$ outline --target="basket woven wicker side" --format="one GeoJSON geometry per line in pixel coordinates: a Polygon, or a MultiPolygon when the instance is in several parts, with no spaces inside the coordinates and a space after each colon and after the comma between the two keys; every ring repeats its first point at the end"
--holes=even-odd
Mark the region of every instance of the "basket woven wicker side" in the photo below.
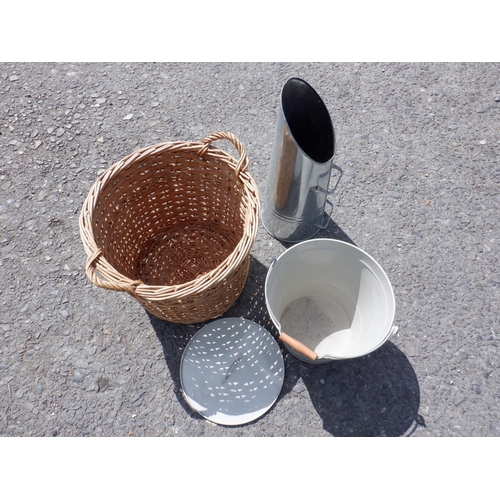
{"type": "Polygon", "coordinates": [[[229,309],[241,294],[248,276],[251,248],[256,238],[260,214],[260,199],[257,186],[247,171],[248,158],[241,144],[233,134],[224,132],[212,134],[200,142],[175,142],[158,144],[135,152],[110,167],[95,183],[84,202],[80,218],[80,233],[87,256],[86,270],[89,280],[99,287],[128,293],[138,300],[145,309],[159,318],[178,323],[197,323],[219,316],[229,309]],[[240,156],[238,162],[227,153],[214,147],[211,142],[225,138],[234,144],[240,156]]]}

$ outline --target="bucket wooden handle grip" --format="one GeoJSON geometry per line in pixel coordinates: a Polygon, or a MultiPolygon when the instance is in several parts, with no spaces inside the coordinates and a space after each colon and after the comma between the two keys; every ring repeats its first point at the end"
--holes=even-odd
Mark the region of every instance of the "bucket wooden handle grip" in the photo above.
{"type": "Polygon", "coordinates": [[[318,354],[313,351],[299,341],[290,336],[284,332],[282,332],[279,338],[285,343],[300,353],[307,357],[313,361],[317,360],[318,354]]]}

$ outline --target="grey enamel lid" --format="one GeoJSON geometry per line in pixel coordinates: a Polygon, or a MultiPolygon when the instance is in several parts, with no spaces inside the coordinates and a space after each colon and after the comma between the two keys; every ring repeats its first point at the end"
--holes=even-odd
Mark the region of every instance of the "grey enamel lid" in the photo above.
{"type": "Polygon", "coordinates": [[[261,326],[249,320],[240,318],[221,318],[202,327],[191,339],[185,349],[181,360],[180,377],[183,395],[189,405],[201,415],[212,422],[222,425],[240,425],[256,420],[270,409],[277,399],[283,386],[285,370],[282,353],[277,342],[271,334],[261,326]]]}

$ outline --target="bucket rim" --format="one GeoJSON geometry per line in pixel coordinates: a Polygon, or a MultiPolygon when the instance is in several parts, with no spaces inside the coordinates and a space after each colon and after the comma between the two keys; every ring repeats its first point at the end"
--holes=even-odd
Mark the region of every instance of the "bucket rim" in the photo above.
{"type": "MultiPolygon", "coordinates": [[[[264,287],[265,302],[268,313],[273,323],[277,329],[280,329],[281,323],[276,317],[272,311],[269,303],[268,292],[270,276],[273,269],[280,259],[284,258],[288,254],[302,246],[314,243],[323,243],[332,244],[351,249],[358,252],[368,258],[369,262],[375,266],[388,286],[388,296],[392,304],[390,315],[388,317],[388,333],[393,330],[396,314],[396,303],[394,291],[392,284],[387,273],[379,263],[371,254],[355,245],[344,241],[331,238],[315,238],[300,242],[288,248],[273,260],[267,271],[264,287]]],[[[365,352],[354,356],[337,356],[331,359],[343,360],[344,359],[352,359],[367,355],[379,348],[391,335],[388,335],[382,343],[376,345],[365,352]]],[[[321,362],[313,362],[307,361],[313,364],[317,364],[321,362]]]]}

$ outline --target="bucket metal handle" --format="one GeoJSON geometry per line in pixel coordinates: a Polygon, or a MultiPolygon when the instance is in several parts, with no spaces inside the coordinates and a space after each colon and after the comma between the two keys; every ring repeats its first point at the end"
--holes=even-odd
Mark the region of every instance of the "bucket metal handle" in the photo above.
{"type": "Polygon", "coordinates": [[[336,169],[339,173],[339,175],[336,182],[334,187],[333,188],[329,190],[325,190],[325,189],[319,186],[317,186],[313,188],[312,189],[316,191],[319,191],[326,194],[327,195],[332,195],[336,189],[343,175],[343,172],[341,168],[333,164],[332,163],[332,168],[336,169]]]}
{"type": "MultiPolygon", "coordinates": [[[[319,191],[327,195],[332,195],[337,188],[341,179],[343,175],[343,172],[341,168],[333,164],[332,163],[332,168],[335,168],[339,173],[337,180],[333,188],[329,190],[325,190],[325,189],[319,186],[312,188],[312,190],[319,191]]],[[[321,229],[325,229],[328,225],[334,207],[331,201],[327,198],[325,201],[330,207],[328,214],[326,211],[323,213],[322,220],[320,224],[314,224],[321,229]]]]}
{"type": "Polygon", "coordinates": [[[398,332],[399,328],[397,325],[393,325],[385,337],[381,340],[377,346],[373,348],[371,352],[375,351],[377,349],[383,345],[387,340],[398,332]]]}
{"type": "Polygon", "coordinates": [[[321,229],[325,229],[328,226],[332,212],[334,207],[332,202],[330,200],[326,199],[326,205],[327,203],[330,207],[328,214],[325,210],[322,216],[322,222],[319,224],[314,224],[321,229]]]}

